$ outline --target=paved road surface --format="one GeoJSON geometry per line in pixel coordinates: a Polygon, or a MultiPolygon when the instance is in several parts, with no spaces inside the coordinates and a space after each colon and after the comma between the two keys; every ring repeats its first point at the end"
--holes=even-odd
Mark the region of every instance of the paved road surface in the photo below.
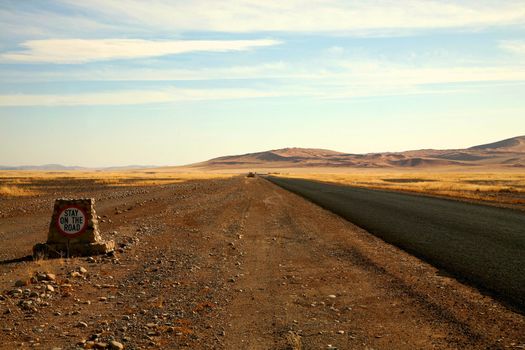
{"type": "Polygon", "coordinates": [[[434,264],[489,290],[504,298],[517,304],[523,309],[525,305],[525,214],[512,210],[431,197],[329,184],[306,180],[269,177],[270,181],[338,214],[388,242],[398,246],[434,264]]]}

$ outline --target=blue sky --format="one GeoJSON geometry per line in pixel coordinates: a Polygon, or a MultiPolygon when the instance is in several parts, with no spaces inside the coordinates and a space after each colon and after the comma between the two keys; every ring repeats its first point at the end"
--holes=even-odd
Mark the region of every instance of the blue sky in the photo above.
{"type": "Polygon", "coordinates": [[[358,153],[429,148],[459,148],[525,134],[525,6],[522,1],[294,1],[172,1],[110,0],[3,1],[0,9],[0,164],[11,165],[58,163],[67,165],[104,166],[134,164],[175,165],[201,161],[212,157],[293,146],[323,148],[358,153]]]}

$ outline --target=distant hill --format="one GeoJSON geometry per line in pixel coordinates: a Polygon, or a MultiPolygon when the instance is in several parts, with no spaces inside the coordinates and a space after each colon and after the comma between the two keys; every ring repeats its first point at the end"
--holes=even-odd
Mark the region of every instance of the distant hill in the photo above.
{"type": "Polygon", "coordinates": [[[91,170],[95,170],[114,171],[123,170],[138,169],[153,168],[154,166],[133,165],[123,166],[110,167],[100,168],[92,168],[76,166],[66,166],[58,164],[47,164],[45,165],[37,165],[15,166],[6,166],[0,165],[0,170],[38,171],[60,171],[83,170],[87,171],[91,170]]]}
{"type": "Polygon", "coordinates": [[[298,168],[354,168],[403,169],[460,168],[471,167],[482,169],[487,168],[522,168],[525,172],[525,135],[486,144],[474,146],[466,149],[455,149],[443,150],[425,149],[400,152],[391,152],[360,154],[346,153],[323,149],[303,148],[286,148],[246,154],[218,157],[204,162],[193,164],[183,167],[160,167],[136,165],[100,168],[90,168],[75,166],[65,166],[58,164],[52,164],[36,166],[0,166],[0,170],[39,170],[43,171],[94,170],[114,171],[125,170],[155,168],[159,170],[223,171],[234,170],[244,170],[298,168]]]}
{"type": "Polygon", "coordinates": [[[288,148],[214,158],[204,162],[190,165],[189,167],[205,170],[275,168],[341,167],[358,168],[425,168],[448,167],[484,167],[525,168],[525,136],[520,136],[496,142],[475,146],[465,149],[436,150],[430,149],[416,150],[401,152],[392,152],[361,154],[351,154],[322,149],[298,148],[288,148]]]}
{"type": "Polygon", "coordinates": [[[80,170],[87,169],[82,167],[76,166],[65,166],[58,164],[47,164],[45,165],[38,165],[16,166],[6,166],[0,165],[0,170],[32,170],[53,171],[57,171],[76,170],[80,170]]]}
{"type": "Polygon", "coordinates": [[[493,150],[507,152],[525,152],[525,136],[519,136],[517,137],[511,138],[496,142],[482,145],[474,146],[468,149],[473,150],[493,150]]]}

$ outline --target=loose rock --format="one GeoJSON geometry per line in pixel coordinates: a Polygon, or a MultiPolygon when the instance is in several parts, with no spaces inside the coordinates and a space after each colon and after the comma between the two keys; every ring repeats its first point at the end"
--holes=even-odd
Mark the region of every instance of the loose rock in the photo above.
{"type": "Polygon", "coordinates": [[[109,342],[109,348],[112,350],[122,350],[124,349],[124,345],[119,342],[113,340],[109,342]]]}

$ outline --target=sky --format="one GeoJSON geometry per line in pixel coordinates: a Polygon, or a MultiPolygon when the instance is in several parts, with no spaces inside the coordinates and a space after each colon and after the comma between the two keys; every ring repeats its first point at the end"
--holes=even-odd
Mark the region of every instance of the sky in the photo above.
{"type": "Polygon", "coordinates": [[[37,1],[1,0],[0,7],[0,165],[37,165],[54,163],[94,167],[129,165],[182,165],[221,156],[289,147],[325,148],[350,153],[361,153],[429,148],[462,148],[525,134],[525,1],[329,0],[298,1],[250,0],[214,1],[144,0],[37,1]]]}

